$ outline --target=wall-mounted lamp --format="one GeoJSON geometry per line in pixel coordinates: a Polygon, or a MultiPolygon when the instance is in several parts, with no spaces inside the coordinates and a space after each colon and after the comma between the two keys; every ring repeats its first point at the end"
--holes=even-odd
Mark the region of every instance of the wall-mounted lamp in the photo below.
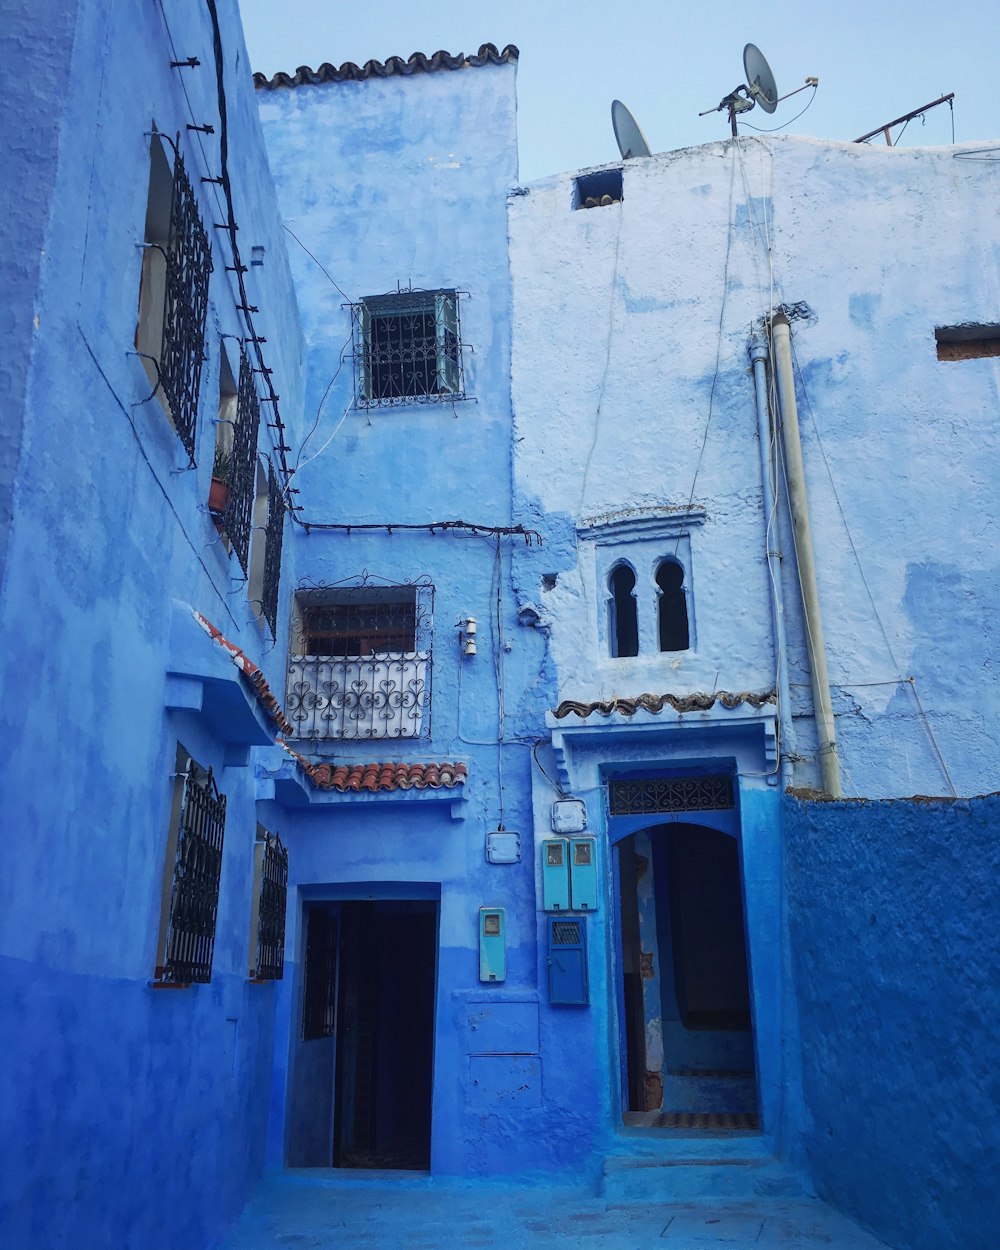
{"type": "Polygon", "coordinates": [[[463,655],[467,657],[476,655],[477,651],[476,637],[477,629],[476,619],[471,616],[458,621],[457,626],[459,633],[459,642],[463,655]]]}

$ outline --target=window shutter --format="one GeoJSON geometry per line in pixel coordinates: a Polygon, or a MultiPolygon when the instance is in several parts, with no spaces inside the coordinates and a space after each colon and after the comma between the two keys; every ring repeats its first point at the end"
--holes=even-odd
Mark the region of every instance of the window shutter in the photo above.
{"type": "Polygon", "coordinates": [[[460,390],[459,347],[457,300],[454,292],[439,292],[435,296],[436,364],[437,369],[438,391],[444,393],[456,393],[460,390]]]}

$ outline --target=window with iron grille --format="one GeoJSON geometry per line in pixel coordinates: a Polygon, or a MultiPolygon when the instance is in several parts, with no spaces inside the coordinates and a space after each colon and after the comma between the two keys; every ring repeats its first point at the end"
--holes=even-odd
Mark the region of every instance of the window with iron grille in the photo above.
{"type": "Polygon", "coordinates": [[[165,984],[205,983],[211,980],[218,903],[227,797],[219,792],[211,769],[203,769],[179,746],[163,896],[155,982],[165,984]]]}
{"type": "Polygon", "coordinates": [[[407,291],[368,297],[351,306],[356,383],[356,406],[366,408],[421,402],[465,399],[458,291],[451,290],[407,291]]]}
{"type": "Polygon", "coordinates": [[[433,588],[425,584],[375,585],[368,582],[360,585],[301,589],[296,596],[286,696],[287,712],[298,737],[308,739],[418,737],[429,733],[430,636],[433,588]]]}
{"type": "Polygon", "coordinates": [[[267,516],[264,538],[264,556],[261,576],[260,611],[270,630],[272,638],[276,638],[276,633],[285,507],[284,499],[277,474],[272,462],[268,461],[267,516]]]}
{"type": "Polygon", "coordinates": [[[257,840],[255,848],[255,866],[251,928],[251,955],[250,978],[257,981],[283,979],[283,967],[288,869],[288,854],[279,837],[258,825],[257,840]]]}
{"type": "Polygon", "coordinates": [[[335,1030],[336,1016],[335,982],[338,932],[337,918],[318,904],[308,907],[304,982],[302,1040],[312,1040],[332,1036],[335,1030]]]}
{"type": "Polygon", "coordinates": [[[235,412],[231,426],[221,420],[218,427],[213,477],[226,484],[225,501],[218,522],[222,532],[230,542],[244,572],[248,571],[251,532],[256,490],[257,444],[260,416],[259,401],[254,383],[253,372],[245,354],[241,351],[238,387],[235,398],[235,412]]]}
{"type": "Polygon", "coordinates": [[[150,166],[139,311],[135,342],[147,374],[193,464],[207,316],[209,279],[212,269],[211,249],[179,148],[179,141],[173,144],[172,172],[163,145],[165,137],[154,133],[151,138],[150,166]]]}

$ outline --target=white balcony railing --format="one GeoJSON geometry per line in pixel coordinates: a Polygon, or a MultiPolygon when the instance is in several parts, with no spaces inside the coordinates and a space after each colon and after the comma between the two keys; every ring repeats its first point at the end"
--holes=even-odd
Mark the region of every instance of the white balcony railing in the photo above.
{"type": "Polygon", "coordinates": [[[285,705],[297,739],[376,739],[420,737],[429,727],[428,683],[430,668],[430,652],[378,653],[360,658],[290,655],[285,705]]]}

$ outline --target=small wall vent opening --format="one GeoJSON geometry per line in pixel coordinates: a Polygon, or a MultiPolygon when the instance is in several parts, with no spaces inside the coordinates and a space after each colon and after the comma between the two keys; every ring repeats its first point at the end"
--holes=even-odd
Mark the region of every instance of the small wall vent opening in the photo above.
{"type": "Polygon", "coordinates": [[[578,209],[612,205],[623,201],[623,178],[621,168],[617,168],[579,176],[574,179],[574,208],[578,209]]]}
{"type": "Polygon", "coordinates": [[[938,359],[944,361],[959,361],[978,358],[1000,357],[1000,324],[966,324],[955,326],[934,328],[938,359]]]}

